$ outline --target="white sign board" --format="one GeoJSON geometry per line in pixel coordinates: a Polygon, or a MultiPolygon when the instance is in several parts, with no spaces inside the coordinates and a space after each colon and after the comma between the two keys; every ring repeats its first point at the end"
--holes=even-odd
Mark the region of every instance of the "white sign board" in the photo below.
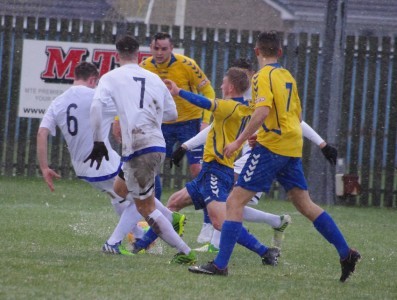
{"type": "MultiPolygon", "coordinates": [[[[23,42],[23,49],[20,90],[18,117],[42,118],[51,101],[66,90],[72,84],[74,77],[74,70],[77,64],[82,61],[86,61],[91,62],[98,66],[100,76],[118,66],[118,62],[114,45],[69,42],[47,41],[42,41],[25,39],[23,42]]],[[[150,55],[150,47],[140,47],[139,62],[150,55]]],[[[184,53],[183,49],[174,49],[176,53],[184,53]]]]}

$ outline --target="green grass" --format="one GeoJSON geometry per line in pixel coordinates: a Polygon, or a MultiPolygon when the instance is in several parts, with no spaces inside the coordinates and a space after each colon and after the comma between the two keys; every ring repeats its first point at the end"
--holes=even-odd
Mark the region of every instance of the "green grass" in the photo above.
{"type": "MultiPolygon", "coordinates": [[[[294,223],[287,229],[282,256],[277,267],[263,266],[258,256],[237,245],[231,260],[228,277],[213,277],[188,273],[186,266],[168,264],[176,250],[166,246],[163,255],[139,255],[131,257],[104,255],[100,247],[114,229],[117,219],[106,196],[97,192],[87,184],[76,180],[56,181],[56,191],[51,193],[44,182],[38,179],[0,177],[0,299],[246,299],[397,299],[397,211],[377,208],[327,207],[328,212],[332,215],[351,245],[359,249],[363,257],[355,275],[345,284],[339,283],[340,267],[336,250],[319,235],[310,222],[297,213],[291,204],[283,201],[261,200],[258,208],[275,213],[291,213],[294,223]]],[[[202,222],[202,214],[189,207],[183,211],[188,217],[184,239],[192,248],[199,246],[195,241],[202,222]]],[[[273,231],[266,225],[247,223],[247,227],[267,244],[270,240],[273,231]]],[[[199,262],[205,262],[213,258],[212,254],[199,254],[199,262]]]]}

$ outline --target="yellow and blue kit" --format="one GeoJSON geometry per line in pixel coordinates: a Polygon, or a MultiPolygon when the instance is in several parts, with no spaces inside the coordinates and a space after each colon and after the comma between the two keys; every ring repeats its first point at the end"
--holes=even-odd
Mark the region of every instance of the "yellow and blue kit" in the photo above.
{"type": "Polygon", "coordinates": [[[301,157],[303,144],[302,131],[300,123],[301,107],[300,100],[298,94],[296,82],[288,70],[281,67],[279,63],[264,66],[252,79],[252,94],[256,107],[267,106],[271,109],[269,113],[258,132],[257,142],[264,146],[273,152],[281,155],[293,157],[301,157]]]}
{"type": "Polygon", "coordinates": [[[236,186],[240,186],[247,190],[258,192],[263,191],[268,193],[274,180],[276,180],[288,191],[295,187],[299,188],[303,190],[307,190],[307,184],[304,176],[301,158],[302,152],[302,132],[300,123],[301,107],[295,80],[289,72],[277,63],[264,66],[252,79],[252,93],[256,108],[264,106],[269,107],[269,113],[264,122],[258,131],[257,144],[253,149],[248,159],[239,176],[236,186]]]}
{"type": "Polygon", "coordinates": [[[196,105],[209,110],[213,112],[213,121],[205,144],[202,169],[198,176],[192,181],[186,184],[187,190],[196,209],[203,209],[211,200],[225,202],[234,182],[233,162],[240,151],[237,151],[229,158],[223,155],[223,150],[225,146],[235,140],[244,129],[250,118],[253,108],[246,105],[243,98],[244,97],[227,100],[220,99],[210,100],[204,97],[185,91],[181,90],[179,94],[181,97],[196,105]]]}
{"type": "MultiPolygon", "coordinates": [[[[203,92],[209,86],[211,86],[209,80],[194,60],[183,55],[177,54],[172,54],[169,61],[161,64],[156,63],[152,56],[144,60],[141,64],[142,67],[158,75],[162,79],[169,79],[175,82],[177,86],[187,91],[194,93],[203,92]]],[[[175,122],[189,121],[195,119],[202,119],[203,109],[192,104],[182,99],[178,96],[174,97],[178,113],[178,118],[175,122]]],[[[211,99],[211,95],[203,95],[211,99]]]]}

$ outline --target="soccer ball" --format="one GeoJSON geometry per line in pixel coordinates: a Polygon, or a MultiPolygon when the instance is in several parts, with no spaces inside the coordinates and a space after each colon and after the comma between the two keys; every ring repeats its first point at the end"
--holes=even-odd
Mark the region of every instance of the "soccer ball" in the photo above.
{"type": "MultiPolygon", "coordinates": [[[[146,232],[148,231],[150,227],[146,221],[141,221],[137,223],[137,227],[138,226],[142,228],[144,232],[146,232]]],[[[127,238],[129,244],[133,244],[135,242],[135,238],[133,233],[128,233],[127,238]]]]}
{"type": "MultiPolygon", "coordinates": [[[[162,255],[163,253],[163,246],[160,240],[159,239],[150,244],[150,245],[146,251],[146,253],[154,254],[158,255],[162,255]]],[[[148,231],[150,227],[146,221],[141,221],[137,223],[138,226],[142,228],[144,232],[147,232],[148,231]]],[[[135,238],[133,234],[134,233],[128,233],[127,237],[128,245],[132,248],[133,243],[135,242],[135,238]]]]}

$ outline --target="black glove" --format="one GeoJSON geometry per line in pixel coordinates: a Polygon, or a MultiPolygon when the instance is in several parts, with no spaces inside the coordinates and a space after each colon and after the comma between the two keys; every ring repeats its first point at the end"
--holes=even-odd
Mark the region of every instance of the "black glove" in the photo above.
{"type": "Polygon", "coordinates": [[[89,160],[91,160],[90,165],[92,168],[95,160],[97,163],[96,171],[97,170],[98,170],[101,164],[103,158],[104,156],[107,161],[109,160],[108,151],[104,143],[105,142],[94,142],[94,145],[92,151],[88,157],[84,160],[84,164],[85,163],[89,160]]]}
{"type": "Polygon", "coordinates": [[[321,149],[322,152],[325,157],[332,165],[336,165],[337,156],[338,154],[337,149],[327,144],[326,146],[321,149]]]}
{"type": "Polygon", "coordinates": [[[184,156],[187,151],[187,149],[186,149],[181,146],[180,146],[172,153],[170,163],[170,167],[171,169],[174,163],[177,167],[181,166],[179,164],[181,160],[182,160],[184,156]]]}

